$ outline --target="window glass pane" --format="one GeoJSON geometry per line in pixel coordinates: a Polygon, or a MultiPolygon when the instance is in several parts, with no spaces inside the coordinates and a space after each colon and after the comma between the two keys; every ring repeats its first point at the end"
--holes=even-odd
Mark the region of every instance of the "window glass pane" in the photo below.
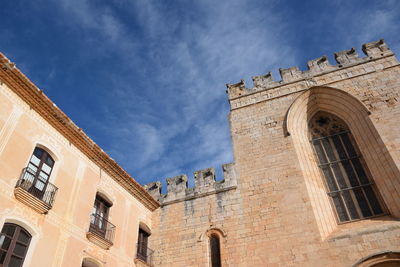
{"type": "Polygon", "coordinates": [[[324,174],[328,187],[330,192],[339,190],[338,189],[337,186],[330,168],[329,165],[324,165],[326,166],[321,166],[321,168],[324,174]]]}
{"type": "Polygon", "coordinates": [[[6,252],[2,251],[0,251],[0,264],[3,264],[4,260],[6,256],[6,252]]]}
{"type": "Polygon", "coordinates": [[[371,186],[365,186],[367,187],[363,187],[365,193],[367,197],[375,215],[382,214],[383,214],[383,211],[376,196],[374,191],[373,190],[371,186]]]}
{"type": "Polygon", "coordinates": [[[54,162],[50,156],[49,155],[46,159],[45,163],[51,168],[54,164],[54,162]]]}
{"type": "Polygon", "coordinates": [[[33,154],[34,155],[38,158],[41,158],[43,153],[43,150],[40,148],[36,147],[33,154]]]}
{"type": "Polygon", "coordinates": [[[339,163],[334,163],[332,164],[331,165],[332,169],[335,176],[338,184],[341,190],[342,189],[349,188],[345,180],[339,165],[339,163]]]}
{"type": "Polygon", "coordinates": [[[358,189],[354,189],[354,193],[356,197],[360,208],[363,216],[365,217],[369,217],[373,215],[370,209],[362,191],[360,188],[356,188],[358,189]]]}
{"type": "Polygon", "coordinates": [[[13,237],[16,227],[15,225],[10,224],[6,224],[3,226],[2,233],[10,237],[13,237]]]}
{"type": "Polygon", "coordinates": [[[361,182],[361,184],[368,184],[369,182],[369,181],[362,165],[361,164],[360,160],[358,158],[354,158],[356,159],[351,160],[353,164],[359,178],[361,182]]]}
{"type": "Polygon", "coordinates": [[[360,217],[358,213],[352,197],[350,191],[343,191],[342,194],[342,196],[344,200],[347,207],[349,214],[350,212],[350,217],[352,220],[359,219],[360,217]]]}
{"type": "Polygon", "coordinates": [[[344,206],[341,199],[338,194],[336,194],[332,196],[332,199],[338,215],[340,221],[342,222],[349,221],[349,218],[346,211],[345,210],[344,206]]]}
{"type": "Polygon", "coordinates": [[[317,156],[319,160],[320,164],[324,164],[327,163],[327,160],[321,144],[320,140],[313,140],[314,147],[317,154],[317,156]]]}
{"type": "Polygon", "coordinates": [[[39,166],[40,160],[40,158],[39,158],[34,155],[32,155],[30,162],[35,165],[38,166],[39,166]]]}
{"type": "Polygon", "coordinates": [[[322,139],[321,140],[321,141],[325,150],[326,153],[328,157],[329,162],[335,161],[336,159],[335,155],[334,155],[332,147],[328,139],[326,138],[322,139]]]}
{"type": "Polygon", "coordinates": [[[13,253],[14,254],[18,256],[22,257],[26,254],[25,253],[27,247],[21,243],[18,243],[18,241],[15,245],[13,253]]]}
{"type": "Polygon", "coordinates": [[[11,240],[9,237],[5,236],[4,239],[1,249],[6,250],[8,250],[9,246],[10,246],[11,240]]]}
{"type": "Polygon", "coordinates": [[[331,137],[337,152],[339,156],[339,159],[346,159],[347,157],[347,156],[344,149],[342,144],[338,135],[335,135],[331,137]]]}
{"type": "Polygon", "coordinates": [[[352,187],[358,186],[359,184],[358,179],[357,181],[357,176],[356,176],[354,171],[351,165],[349,160],[347,160],[342,162],[342,165],[345,170],[345,174],[346,173],[352,187]]]}
{"type": "Polygon", "coordinates": [[[50,174],[51,170],[51,167],[46,164],[43,164],[42,167],[42,172],[43,170],[46,174],[50,174]]]}
{"type": "Polygon", "coordinates": [[[39,175],[40,180],[43,180],[41,181],[46,182],[49,176],[45,173],[41,171],[39,175]]]}
{"type": "Polygon", "coordinates": [[[30,238],[31,238],[29,234],[22,230],[21,230],[19,235],[18,237],[18,241],[24,243],[24,244],[28,244],[30,242],[30,238]]]}
{"type": "Polygon", "coordinates": [[[36,174],[37,170],[37,167],[31,163],[29,163],[28,166],[28,172],[30,172],[32,174],[36,174]]]}
{"type": "Polygon", "coordinates": [[[10,260],[9,267],[18,267],[22,266],[23,261],[24,260],[20,258],[15,256],[12,256],[10,260]]]}
{"type": "Polygon", "coordinates": [[[35,188],[41,191],[44,189],[45,184],[42,182],[38,180],[37,180],[35,184],[35,188]]]}
{"type": "Polygon", "coordinates": [[[342,140],[350,158],[358,156],[355,150],[348,134],[349,133],[344,133],[340,135],[342,139],[342,140]]]}

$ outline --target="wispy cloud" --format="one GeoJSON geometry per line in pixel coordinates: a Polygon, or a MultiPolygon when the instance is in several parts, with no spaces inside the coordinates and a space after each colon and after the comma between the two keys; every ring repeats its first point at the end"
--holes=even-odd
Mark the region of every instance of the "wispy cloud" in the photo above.
{"type": "MultiPolygon", "coordinates": [[[[149,49],[141,52],[139,46],[128,50],[122,49],[123,53],[138,55],[146,60],[142,73],[149,76],[137,83],[129,85],[118,79],[117,74],[110,75],[114,85],[111,92],[120,108],[103,108],[107,124],[99,123],[96,127],[105,131],[116,141],[109,145],[110,153],[129,170],[145,182],[172,174],[176,175],[183,171],[188,172],[232,161],[230,138],[227,118],[228,110],[224,86],[225,82],[235,82],[242,78],[246,78],[268,69],[290,53],[292,62],[295,53],[278,34],[286,25],[273,11],[253,9],[253,1],[203,1],[189,4],[184,1],[179,1],[177,10],[156,1],[131,1],[119,1],[141,32],[149,49]]],[[[78,5],[71,5],[69,1],[64,6],[65,10],[78,18],[84,27],[90,30],[100,31],[102,35],[120,43],[134,42],[135,37],[124,33],[127,26],[108,9],[106,17],[100,14],[105,11],[93,8],[86,1],[80,1],[78,5]]],[[[122,62],[133,68],[137,68],[136,62],[122,62]]],[[[113,49],[120,49],[119,44],[115,42],[109,44],[118,46],[113,49]]]]}
{"type": "MultiPolygon", "coordinates": [[[[382,37],[387,38],[393,49],[399,49],[400,37],[396,35],[400,13],[398,1],[390,0],[373,3],[367,0],[362,7],[348,1],[335,1],[324,4],[320,1],[244,0],[161,1],[143,0],[111,0],[105,1],[71,0],[50,1],[39,0],[34,2],[25,0],[26,7],[37,6],[20,27],[38,38],[37,42],[45,53],[45,58],[39,52],[25,68],[31,70],[29,76],[39,75],[47,86],[52,86],[50,91],[64,103],[56,103],[64,107],[76,122],[118,162],[142,183],[212,166],[218,167],[222,164],[233,160],[227,116],[229,109],[225,93],[225,83],[237,82],[243,78],[251,88],[250,77],[270,71],[277,77],[278,67],[304,66],[306,61],[326,53],[331,53],[382,37]],[[37,33],[45,26],[50,30],[43,35],[37,33]],[[49,42],[48,47],[55,49],[53,57],[46,47],[49,42]],[[49,19],[45,25],[39,18],[49,19]]],[[[16,45],[17,30],[6,30],[0,28],[0,32],[7,34],[10,47],[27,47],[23,44],[16,45]]],[[[18,10],[13,15],[21,20],[18,10]]],[[[15,21],[11,19],[8,25],[15,25],[15,21]]]]}

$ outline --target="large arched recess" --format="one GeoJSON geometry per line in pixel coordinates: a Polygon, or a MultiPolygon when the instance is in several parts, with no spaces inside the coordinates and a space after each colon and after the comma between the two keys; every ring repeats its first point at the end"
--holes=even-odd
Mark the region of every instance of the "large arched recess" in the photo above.
{"type": "Polygon", "coordinates": [[[395,217],[400,217],[400,208],[398,199],[400,199],[400,180],[399,182],[400,173],[397,167],[386,148],[375,127],[369,116],[370,112],[358,99],[348,93],[338,89],[327,87],[313,87],[299,95],[288,109],[285,120],[285,127],[286,135],[292,138],[304,177],[311,202],[321,235],[324,238],[337,227],[337,221],[336,216],[327,196],[322,177],[318,167],[317,160],[314,154],[313,149],[309,141],[308,130],[308,121],[319,111],[323,111],[331,113],[343,119],[349,127],[369,169],[373,179],[387,207],[390,214],[395,217]]]}

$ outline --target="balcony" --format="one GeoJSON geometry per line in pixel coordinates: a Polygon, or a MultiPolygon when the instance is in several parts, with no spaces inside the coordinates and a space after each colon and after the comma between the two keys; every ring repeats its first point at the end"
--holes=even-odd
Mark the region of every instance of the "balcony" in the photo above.
{"type": "Polygon", "coordinates": [[[91,217],[89,230],[86,235],[89,240],[104,249],[109,249],[113,244],[114,235],[115,231],[115,226],[104,218],[97,214],[91,214],[91,217]]]}
{"type": "Polygon", "coordinates": [[[14,191],[15,198],[21,202],[42,214],[47,214],[52,207],[55,197],[58,188],[54,185],[50,183],[45,184],[35,181],[36,173],[29,168],[24,168],[20,177],[16,184],[14,191]]]}
{"type": "Polygon", "coordinates": [[[151,249],[147,247],[147,242],[139,242],[137,245],[137,253],[135,261],[135,264],[139,266],[153,266],[153,257],[154,251],[151,249]]]}

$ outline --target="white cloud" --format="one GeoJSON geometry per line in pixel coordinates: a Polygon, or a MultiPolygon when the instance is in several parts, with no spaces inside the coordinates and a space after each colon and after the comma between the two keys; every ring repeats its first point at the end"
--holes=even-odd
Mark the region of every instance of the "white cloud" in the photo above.
{"type": "Polygon", "coordinates": [[[142,67],[147,81],[141,81],[140,85],[122,81],[111,72],[109,77],[115,85],[111,89],[114,102],[121,106],[118,113],[107,111],[107,107],[102,107],[106,115],[107,124],[98,123],[97,128],[107,132],[114,140],[109,146],[110,154],[135,175],[139,173],[149,177],[139,177],[143,181],[179,174],[184,170],[191,172],[197,169],[220,165],[232,160],[230,137],[228,128],[226,96],[224,83],[236,82],[241,78],[249,80],[251,76],[261,74],[269,68],[275,67],[276,63],[291,64],[295,59],[295,53],[280,35],[286,26],[279,13],[254,8],[252,1],[200,1],[192,4],[192,11],[183,9],[188,2],[180,1],[174,4],[185,6],[178,10],[173,9],[154,1],[119,1],[118,4],[125,5],[126,10],[139,25],[147,49],[144,53],[134,46],[126,46],[125,43],[134,43],[134,38],[130,35],[126,25],[109,9],[92,7],[87,1],[74,0],[74,4],[64,0],[64,9],[75,17],[84,29],[99,32],[108,39],[110,49],[117,50],[133,56],[123,58],[122,64],[135,68],[142,67]],[[145,58],[146,64],[151,65],[153,73],[146,75],[146,65],[139,66],[129,60],[134,56],[145,58]]]}

